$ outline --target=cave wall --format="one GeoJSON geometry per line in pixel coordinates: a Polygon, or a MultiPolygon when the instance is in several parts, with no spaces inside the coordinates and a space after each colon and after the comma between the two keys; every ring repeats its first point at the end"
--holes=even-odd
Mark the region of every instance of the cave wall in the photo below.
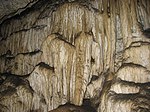
{"type": "Polygon", "coordinates": [[[150,0],[105,0],[79,0],[60,0],[55,1],[47,0],[24,1],[21,2],[14,0],[15,1],[1,2],[0,9],[1,14],[0,19],[1,23],[0,28],[0,96],[0,111],[5,112],[47,112],[57,108],[61,105],[68,103],[79,106],[83,106],[87,100],[90,102],[90,106],[99,112],[148,112],[150,108],[150,39],[149,29],[150,29],[150,0]],[[11,10],[4,10],[6,6],[12,7],[12,4],[16,7],[11,10]]]}
{"type": "Polygon", "coordinates": [[[0,5],[0,13],[1,11],[0,16],[0,23],[1,23],[8,18],[10,18],[15,15],[20,13],[33,5],[37,2],[39,1],[37,0],[20,0],[22,1],[18,0],[1,0],[0,5]]]}

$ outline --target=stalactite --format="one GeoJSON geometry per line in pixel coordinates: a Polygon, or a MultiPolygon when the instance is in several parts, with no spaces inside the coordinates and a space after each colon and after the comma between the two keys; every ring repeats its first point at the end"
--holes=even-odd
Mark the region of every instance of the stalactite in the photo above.
{"type": "Polygon", "coordinates": [[[108,0],[107,7],[107,13],[110,18],[110,0],[108,0]]]}
{"type": "Polygon", "coordinates": [[[103,0],[101,0],[101,4],[100,2],[101,6],[101,13],[105,12],[104,11],[104,5],[103,0]]]}

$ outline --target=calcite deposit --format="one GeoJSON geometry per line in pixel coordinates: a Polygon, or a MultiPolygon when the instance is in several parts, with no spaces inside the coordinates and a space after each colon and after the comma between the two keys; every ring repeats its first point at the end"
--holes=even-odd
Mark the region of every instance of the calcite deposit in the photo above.
{"type": "Polygon", "coordinates": [[[0,3],[0,112],[149,112],[150,110],[150,29],[150,0],[68,0],[11,0],[2,0],[0,3]]]}

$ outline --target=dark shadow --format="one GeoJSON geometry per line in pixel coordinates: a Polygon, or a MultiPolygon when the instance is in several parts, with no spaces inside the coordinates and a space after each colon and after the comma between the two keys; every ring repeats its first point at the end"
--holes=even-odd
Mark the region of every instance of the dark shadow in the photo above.
{"type": "Polygon", "coordinates": [[[95,108],[92,106],[92,102],[88,99],[84,99],[83,101],[83,105],[81,106],[86,110],[84,111],[91,112],[97,112],[95,108]]]}

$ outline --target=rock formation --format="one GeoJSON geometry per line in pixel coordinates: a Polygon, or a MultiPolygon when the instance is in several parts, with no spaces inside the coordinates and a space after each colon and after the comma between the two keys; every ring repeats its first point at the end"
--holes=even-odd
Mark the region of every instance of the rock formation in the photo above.
{"type": "Polygon", "coordinates": [[[0,112],[89,112],[150,112],[150,0],[68,0],[18,0],[6,1],[2,0],[0,4],[0,88],[0,112]]]}

